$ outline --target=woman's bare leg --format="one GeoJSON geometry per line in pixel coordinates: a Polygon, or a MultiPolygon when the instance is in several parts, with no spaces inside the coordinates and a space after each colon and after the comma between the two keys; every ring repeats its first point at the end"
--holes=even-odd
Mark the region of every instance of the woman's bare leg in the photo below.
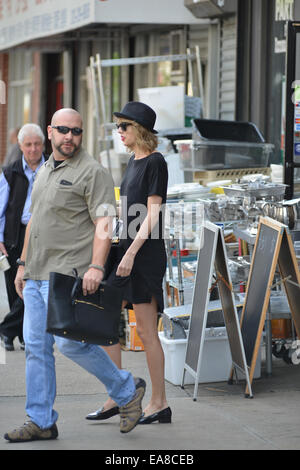
{"type": "MultiPolygon", "coordinates": [[[[151,303],[137,304],[133,304],[137,325],[137,331],[144,345],[152,386],[152,393],[150,401],[144,410],[145,416],[147,416],[166,408],[168,406],[165,393],[164,370],[164,355],[158,335],[157,324],[157,303],[153,297],[151,303]]],[[[103,347],[112,360],[121,368],[121,348],[119,343],[115,345],[107,347],[103,347]]],[[[103,410],[107,410],[117,405],[109,396],[103,406],[103,410]]]]}
{"type": "MultiPolygon", "coordinates": [[[[120,342],[116,344],[111,346],[102,346],[102,347],[106,352],[119,369],[121,369],[121,349],[120,342]]],[[[103,406],[103,410],[107,410],[116,406],[118,405],[109,397],[106,401],[103,406]]],[[[127,300],[126,302],[124,301],[122,305],[123,309],[127,303],[127,300]]]]}
{"type": "Polygon", "coordinates": [[[157,322],[157,305],[156,301],[153,297],[151,303],[139,304],[133,304],[137,325],[137,331],[143,343],[145,350],[152,386],[152,395],[149,403],[144,410],[145,416],[149,415],[166,408],[168,406],[166,398],[164,375],[164,355],[158,335],[157,322]]]}

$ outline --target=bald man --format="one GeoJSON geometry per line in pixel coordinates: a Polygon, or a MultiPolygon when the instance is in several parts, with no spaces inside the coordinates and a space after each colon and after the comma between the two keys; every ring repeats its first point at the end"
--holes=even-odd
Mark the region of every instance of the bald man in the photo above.
{"type": "Polygon", "coordinates": [[[55,341],[61,352],[98,378],[106,387],[108,393],[120,408],[120,432],[125,433],[131,431],[136,425],[142,413],[141,404],[145,389],[145,382],[141,379],[134,379],[128,371],[118,369],[103,349],[96,345],[82,343],[54,336],[46,332],[47,309],[50,272],[57,272],[71,276],[75,266],[83,280],[83,293],[95,293],[104,275],[104,266],[111,244],[110,238],[101,236],[111,223],[110,217],[98,215],[104,213],[100,208],[115,207],[114,191],[112,178],[103,167],[82,148],[82,120],[80,114],[72,109],[62,109],[55,113],[47,130],[53,151],[49,159],[42,167],[36,179],[32,195],[31,218],[26,230],[24,246],[15,282],[17,291],[24,300],[25,307],[24,320],[24,336],[26,351],[26,385],[27,391],[26,410],[29,420],[22,426],[8,433],[4,437],[11,442],[24,442],[34,440],[56,439],[58,433],[56,422],[59,414],[53,408],[56,392],[56,382],[53,346],[55,341]]]}

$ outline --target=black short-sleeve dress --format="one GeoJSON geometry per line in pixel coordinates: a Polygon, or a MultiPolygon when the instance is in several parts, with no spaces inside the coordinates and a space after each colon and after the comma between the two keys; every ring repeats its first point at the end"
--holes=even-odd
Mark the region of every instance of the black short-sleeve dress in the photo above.
{"type": "Polygon", "coordinates": [[[163,214],[166,201],[168,178],[167,165],[163,156],[159,152],[155,152],[143,159],[135,159],[134,154],[130,159],[120,187],[121,204],[123,227],[118,248],[113,247],[106,266],[110,266],[107,275],[107,282],[123,288],[123,298],[130,304],[150,303],[153,295],[157,302],[159,312],[163,312],[164,305],[162,284],[167,262],[164,240],[163,214]],[[117,267],[129,246],[133,241],[141,225],[147,214],[147,200],[150,195],[157,195],[162,197],[162,208],[158,223],[140,249],[136,255],[131,273],[128,277],[121,277],[116,275],[117,267]],[[115,261],[112,263],[113,257],[115,261]]]}

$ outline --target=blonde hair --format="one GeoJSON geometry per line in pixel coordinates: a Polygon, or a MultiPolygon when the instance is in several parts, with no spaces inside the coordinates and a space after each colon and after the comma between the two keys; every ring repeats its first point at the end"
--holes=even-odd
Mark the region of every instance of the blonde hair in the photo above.
{"type": "Polygon", "coordinates": [[[123,118],[114,118],[115,122],[118,124],[122,122],[128,122],[133,126],[136,138],[136,144],[139,148],[151,153],[157,148],[158,142],[157,136],[135,121],[123,118]]]}

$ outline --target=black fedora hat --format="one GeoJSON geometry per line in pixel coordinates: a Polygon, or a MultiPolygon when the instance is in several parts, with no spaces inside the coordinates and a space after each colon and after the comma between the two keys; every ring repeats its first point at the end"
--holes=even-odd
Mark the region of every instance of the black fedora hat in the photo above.
{"type": "Polygon", "coordinates": [[[156,118],[156,114],[154,110],[149,106],[141,102],[132,101],[127,103],[124,107],[121,112],[113,112],[114,116],[131,120],[136,122],[144,127],[152,133],[157,134],[157,131],[153,129],[155,124],[156,118]]]}

